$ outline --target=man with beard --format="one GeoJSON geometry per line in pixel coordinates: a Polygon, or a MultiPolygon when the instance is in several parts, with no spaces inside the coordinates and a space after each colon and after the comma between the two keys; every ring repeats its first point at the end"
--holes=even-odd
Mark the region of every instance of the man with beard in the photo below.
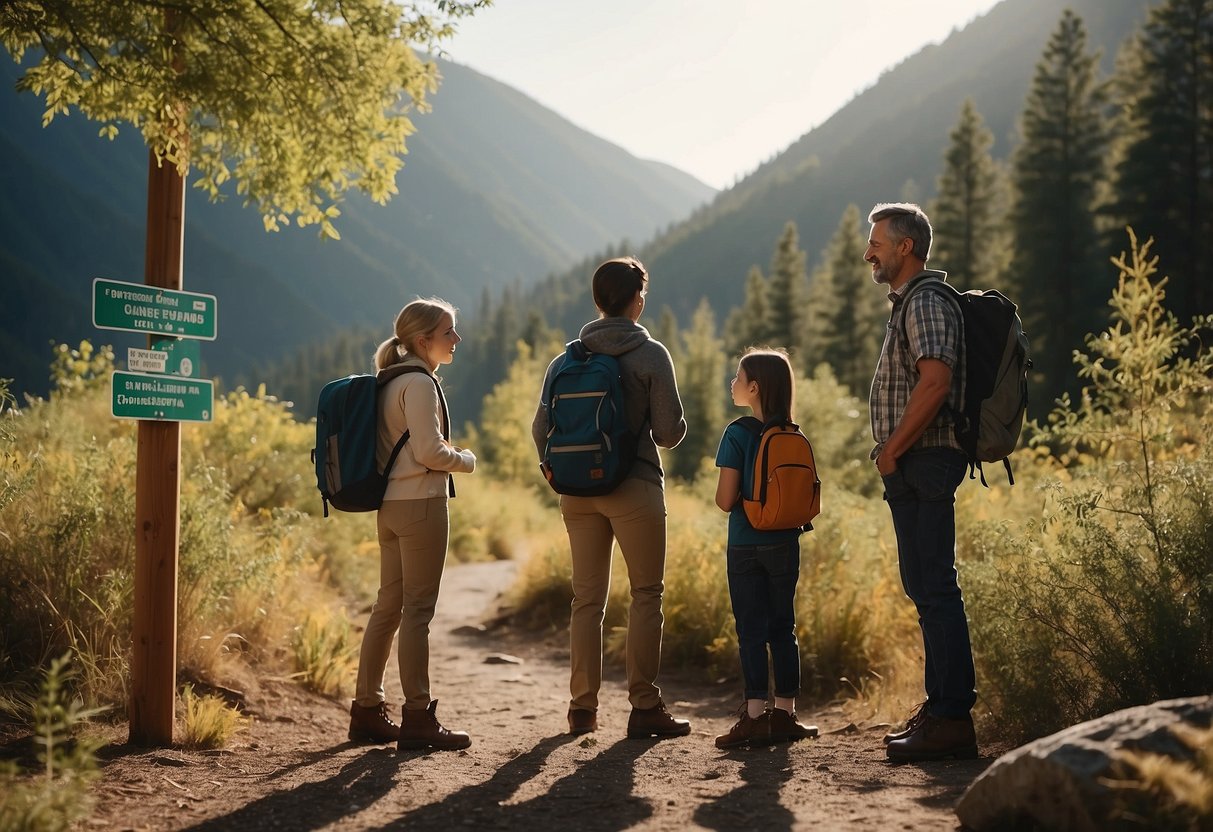
{"type": "Polygon", "coordinates": [[[951,412],[961,409],[964,377],[963,324],[957,304],[945,295],[945,272],[925,269],[933,234],[929,220],[916,204],[877,204],[868,217],[873,226],[864,259],[872,265],[873,282],[887,286],[892,307],[886,335],[871,387],[870,412],[875,447],[871,455],[882,478],[897,541],[900,574],[904,590],[917,607],[924,646],[926,699],[910,717],[904,729],[884,736],[889,759],[900,762],[978,756],[971,711],[976,699],[974,668],[964,604],[955,569],[954,496],[966,469],[965,457],[953,433],[951,412]]]}

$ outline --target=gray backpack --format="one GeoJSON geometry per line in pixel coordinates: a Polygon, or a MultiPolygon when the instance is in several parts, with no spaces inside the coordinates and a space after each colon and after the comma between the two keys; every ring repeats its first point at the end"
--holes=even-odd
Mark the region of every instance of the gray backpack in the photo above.
{"type": "Polygon", "coordinates": [[[912,292],[924,288],[951,299],[960,311],[963,325],[965,358],[965,390],[961,410],[950,408],[954,433],[969,461],[971,479],[979,474],[983,485],[987,485],[981,463],[1002,461],[1010,484],[1014,484],[1009,457],[1016,447],[1025,420],[1027,403],[1027,371],[1032,367],[1028,342],[1015,304],[997,290],[961,292],[934,276],[919,277],[908,287],[905,297],[907,304],[912,292]]]}

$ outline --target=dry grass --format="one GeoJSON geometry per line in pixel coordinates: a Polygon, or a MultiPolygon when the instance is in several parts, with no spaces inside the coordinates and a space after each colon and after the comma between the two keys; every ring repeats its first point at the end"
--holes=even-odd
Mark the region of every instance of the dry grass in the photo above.
{"type": "Polygon", "coordinates": [[[226,747],[234,735],[246,728],[248,720],[226,704],[221,697],[210,695],[196,696],[191,685],[186,685],[182,692],[183,720],[181,742],[186,748],[201,749],[213,749],[226,747]]]}

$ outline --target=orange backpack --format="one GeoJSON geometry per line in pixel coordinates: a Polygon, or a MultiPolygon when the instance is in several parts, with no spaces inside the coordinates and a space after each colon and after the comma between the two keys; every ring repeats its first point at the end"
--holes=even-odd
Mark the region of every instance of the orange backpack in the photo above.
{"type": "Polygon", "coordinates": [[[750,524],[757,530],[812,530],[811,522],[820,512],[820,485],[811,444],[795,423],[783,420],[763,424],[753,417],[744,417],[736,421],[760,437],[753,472],[753,492],[750,499],[742,498],[742,505],[750,524]]]}

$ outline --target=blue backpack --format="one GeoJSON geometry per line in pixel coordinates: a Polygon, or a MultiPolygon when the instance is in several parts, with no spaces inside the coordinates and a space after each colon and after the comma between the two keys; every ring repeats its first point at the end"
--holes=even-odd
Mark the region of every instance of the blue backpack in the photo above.
{"type": "Polygon", "coordinates": [[[377,398],[379,389],[391,379],[406,373],[417,372],[429,376],[438,389],[443,413],[443,433],[449,437],[449,424],[444,397],[436,379],[422,367],[407,365],[396,365],[376,375],[356,374],[326,383],[319,396],[316,421],[316,444],[311,453],[326,518],[330,504],[341,511],[362,512],[377,510],[381,507],[390,471],[409,437],[409,431],[405,431],[394,447],[386,467],[380,472],[376,463],[378,411],[377,398]]]}
{"type": "Polygon", "coordinates": [[[540,467],[549,484],[556,493],[577,496],[596,496],[610,493],[628,476],[636,457],[637,437],[628,429],[618,360],[614,356],[590,352],[579,339],[569,343],[562,361],[552,374],[543,398],[547,414],[547,436],[540,467]]]}

